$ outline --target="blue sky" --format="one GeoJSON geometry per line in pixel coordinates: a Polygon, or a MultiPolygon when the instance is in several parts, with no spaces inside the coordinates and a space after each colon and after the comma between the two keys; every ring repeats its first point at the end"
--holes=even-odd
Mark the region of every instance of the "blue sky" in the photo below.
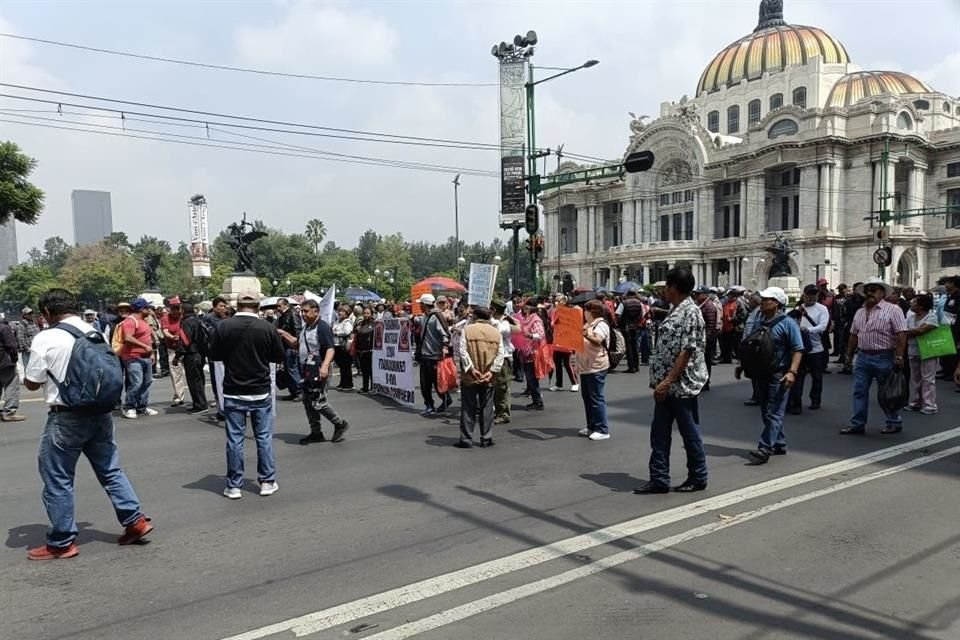
{"type": "MultiPolygon", "coordinates": [[[[602,64],[537,88],[538,144],[595,156],[618,157],[629,135],[627,110],[657,116],[660,103],[693,93],[702,69],[718,50],[755,28],[757,1],[531,2],[64,2],[6,0],[0,7],[0,31],[161,56],[298,73],[437,82],[496,82],[497,66],[488,49],[494,43],[533,28],[541,37],[534,63],[570,67],[594,57],[602,64]]],[[[73,241],[69,193],[76,188],[103,189],[113,193],[114,226],[135,239],[146,233],[175,242],[188,238],[186,199],[199,191],[209,198],[211,234],[246,212],[286,231],[300,231],[310,217],[325,220],[331,240],[349,247],[366,228],[437,242],[453,234],[452,175],[353,165],[148,142],[0,123],[0,138],[14,140],[41,162],[34,179],[47,193],[47,208],[38,226],[18,226],[21,257],[51,234],[73,241]]],[[[128,59],[0,38],[0,81],[106,97],[329,126],[492,143],[498,141],[496,87],[409,87],[360,85],[255,76],[128,59]]],[[[854,62],[865,68],[909,71],[948,95],[960,96],[960,4],[955,0],[896,1],[784,1],[786,21],[822,27],[844,43],[854,62]]],[[[323,139],[292,139],[294,143],[339,152],[497,170],[497,154],[486,151],[419,148],[323,139]]],[[[465,176],[460,189],[461,237],[470,241],[497,236],[498,185],[495,179],[465,176]]],[[[0,98],[0,108],[31,106],[0,98]]]]}

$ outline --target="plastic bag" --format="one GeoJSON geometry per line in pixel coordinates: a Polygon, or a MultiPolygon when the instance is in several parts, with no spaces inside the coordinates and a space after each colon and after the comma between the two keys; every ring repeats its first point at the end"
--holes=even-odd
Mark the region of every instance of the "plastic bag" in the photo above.
{"type": "Polygon", "coordinates": [[[445,357],[437,364],[437,386],[438,392],[442,395],[448,393],[458,387],[456,366],[452,357],[445,357]]]}
{"type": "Polygon", "coordinates": [[[909,381],[909,372],[906,366],[899,368],[894,368],[884,381],[878,386],[877,397],[878,402],[883,410],[887,413],[895,413],[907,405],[909,401],[910,388],[909,381]]]}
{"type": "Polygon", "coordinates": [[[554,369],[553,352],[553,346],[549,344],[542,344],[533,356],[534,374],[538,380],[547,378],[554,369]]]}

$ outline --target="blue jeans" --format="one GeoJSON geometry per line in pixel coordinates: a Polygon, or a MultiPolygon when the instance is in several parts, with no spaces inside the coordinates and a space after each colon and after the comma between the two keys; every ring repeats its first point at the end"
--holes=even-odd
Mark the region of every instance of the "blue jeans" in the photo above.
{"type": "Polygon", "coordinates": [[[786,449],[786,444],[783,425],[785,411],[790,396],[789,392],[780,381],[782,374],[776,374],[772,378],[757,380],[757,388],[760,393],[759,404],[764,427],[757,449],[770,453],[775,449],[786,449]]]}
{"type": "Polygon", "coordinates": [[[285,352],[285,366],[288,373],[290,382],[288,386],[288,391],[293,395],[301,395],[303,383],[300,368],[299,355],[299,351],[294,349],[287,349],[285,352]]]}
{"type": "Polygon", "coordinates": [[[225,397],[223,398],[226,434],[227,486],[231,488],[240,488],[243,482],[244,470],[244,437],[246,426],[246,414],[250,414],[254,437],[256,441],[258,462],[258,482],[274,482],[276,477],[276,469],[272,444],[274,418],[272,397],[268,397],[262,400],[249,401],[225,397]]]}
{"type": "Polygon", "coordinates": [[[94,415],[79,413],[50,413],[40,442],[38,465],[43,484],[42,498],[51,525],[47,533],[47,544],[54,547],[68,547],[77,536],[78,530],[75,519],[74,484],[76,465],[81,453],[87,457],[98,480],[113,504],[118,521],[125,527],[133,523],[142,515],[138,498],[120,465],[112,417],[109,413],[94,415]]]}
{"type": "Polygon", "coordinates": [[[137,358],[139,359],[124,360],[126,399],[123,407],[125,410],[134,409],[139,413],[143,413],[149,404],[149,390],[152,383],[152,364],[150,358],[137,358]]]}
{"type": "Polygon", "coordinates": [[[684,445],[687,458],[688,480],[699,483],[706,483],[707,477],[706,458],[699,430],[699,421],[698,398],[678,398],[669,395],[663,402],[656,402],[650,435],[651,453],[649,465],[650,482],[655,485],[670,486],[670,454],[672,435],[672,426],[675,420],[684,445]]]}
{"type": "MultiPolygon", "coordinates": [[[[857,428],[865,428],[868,419],[869,393],[872,381],[876,379],[878,386],[882,385],[893,370],[894,362],[894,353],[891,351],[878,354],[868,354],[861,352],[857,355],[854,367],[853,414],[850,420],[850,426],[857,428]]],[[[886,425],[897,426],[902,425],[902,419],[897,411],[885,416],[886,425]]]]}
{"type": "Polygon", "coordinates": [[[580,388],[586,415],[586,426],[590,432],[598,431],[605,434],[609,432],[604,391],[607,372],[585,373],[581,375],[580,388]]]}

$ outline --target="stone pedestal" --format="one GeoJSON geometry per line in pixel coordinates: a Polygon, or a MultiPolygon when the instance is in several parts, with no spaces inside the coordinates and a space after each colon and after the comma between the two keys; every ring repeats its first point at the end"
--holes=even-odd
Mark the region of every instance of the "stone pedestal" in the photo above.
{"type": "Polygon", "coordinates": [[[141,293],[139,297],[143,298],[149,302],[153,307],[158,309],[163,306],[163,296],[159,291],[153,290],[141,293]]]}
{"type": "Polygon", "coordinates": [[[261,283],[258,277],[254,274],[249,272],[243,273],[232,273],[225,279],[222,291],[222,295],[227,301],[229,305],[235,306],[239,293],[250,291],[257,293],[258,297],[262,297],[262,292],[261,283]]]}
{"type": "Polygon", "coordinates": [[[769,278],[767,287],[779,287],[784,290],[791,302],[795,302],[800,299],[802,293],[801,282],[799,278],[791,275],[785,276],[777,276],[769,278]]]}

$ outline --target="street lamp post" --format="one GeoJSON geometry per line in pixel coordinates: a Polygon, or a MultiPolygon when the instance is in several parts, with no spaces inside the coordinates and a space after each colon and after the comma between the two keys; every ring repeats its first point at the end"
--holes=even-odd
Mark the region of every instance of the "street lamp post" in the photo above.
{"type": "Polygon", "coordinates": [[[461,174],[457,174],[452,183],[454,188],[455,220],[455,255],[459,256],[461,252],[460,247],[459,225],[458,202],[458,188],[460,184],[459,181],[461,174]]]}

